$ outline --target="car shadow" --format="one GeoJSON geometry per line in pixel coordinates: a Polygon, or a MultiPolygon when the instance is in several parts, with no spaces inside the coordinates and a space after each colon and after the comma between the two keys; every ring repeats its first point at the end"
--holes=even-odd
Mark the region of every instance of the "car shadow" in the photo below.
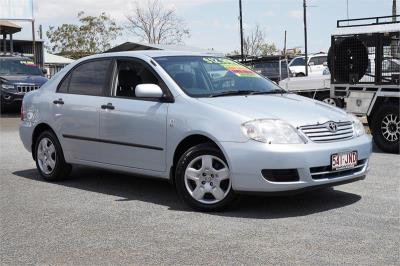
{"type": "MultiPolygon", "coordinates": [[[[57,182],[52,184],[110,195],[120,197],[116,201],[126,202],[127,201],[141,201],[166,206],[171,210],[180,211],[192,211],[179,198],[172,185],[163,180],[139,177],[97,169],[86,167],[74,167],[70,178],[66,180],[57,182]]],[[[230,217],[263,219],[272,219],[303,216],[326,211],[347,206],[355,203],[361,199],[359,195],[338,190],[330,189],[324,189],[291,196],[284,196],[276,197],[241,195],[239,199],[233,204],[226,211],[209,213],[210,215],[214,215],[230,217]]],[[[39,175],[36,169],[26,169],[28,170],[17,171],[12,174],[25,178],[41,182],[46,182],[39,175]]]]}

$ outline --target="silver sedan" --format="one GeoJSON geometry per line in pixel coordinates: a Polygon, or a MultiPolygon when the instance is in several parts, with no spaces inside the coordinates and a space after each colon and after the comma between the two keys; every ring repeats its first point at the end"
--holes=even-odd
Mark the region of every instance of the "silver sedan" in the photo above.
{"type": "Polygon", "coordinates": [[[44,179],[54,181],[66,178],[74,164],[93,166],[145,176],[169,179],[186,203],[197,210],[210,211],[223,208],[233,200],[238,193],[290,193],[351,182],[365,178],[368,168],[368,161],[371,151],[371,138],[365,134],[362,123],[355,117],[339,109],[320,102],[289,93],[251,70],[227,58],[204,54],[157,51],[142,51],[102,54],[81,59],[65,68],[38,90],[26,94],[23,101],[20,128],[20,137],[26,149],[32,153],[39,172],[44,179]]]}

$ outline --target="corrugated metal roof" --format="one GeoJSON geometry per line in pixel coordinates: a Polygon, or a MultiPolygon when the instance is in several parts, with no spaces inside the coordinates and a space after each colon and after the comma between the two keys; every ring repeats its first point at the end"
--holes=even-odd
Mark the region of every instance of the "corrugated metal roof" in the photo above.
{"type": "Polygon", "coordinates": [[[56,55],[51,54],[47,52],[44,52],[44,64],[68,64],[74,62],[75,60],[68,58],[56,55]]]}
{"type": "Polygon", "coordinates": [[[9,21],[5,20],[0,20],[0,34],[13,34],[21,31],[22,27],[9,21]]]}

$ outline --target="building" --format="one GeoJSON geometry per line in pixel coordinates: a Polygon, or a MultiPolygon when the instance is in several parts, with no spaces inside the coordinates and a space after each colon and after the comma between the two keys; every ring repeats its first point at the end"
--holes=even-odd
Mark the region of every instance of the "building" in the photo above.
{"type": "Polygon", "coordinates": [[[48,53],[49,52],[44,52],[44,69],[46,69],[48,78],[50,78],[67,65],[75,61],[75,60],[68,58],[48,53]]]}

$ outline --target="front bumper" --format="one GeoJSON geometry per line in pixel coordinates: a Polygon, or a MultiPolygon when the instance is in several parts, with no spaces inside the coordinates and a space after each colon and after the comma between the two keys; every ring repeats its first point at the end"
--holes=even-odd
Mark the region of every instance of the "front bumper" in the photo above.
{"type": "Polygon", "coordinates": [[[250,140],[246,143],[228,142],[222,142],[221,144],[228,161],[231,170],[232,186],[235,191],[248,192],[279,192],[303,190],[314,187],[327,186],[333,186],[337,184],[346,183],[359,180],[364,178],[368,170],[368,160],[372,150],[372,144],[371,137],[367,135],[347,140],[327,143],[313,143],[290,145],[273,145],[250,140]],[[312,169],[330,166],[331,160],[331,154],[358,151],[358,160],[362,160],[364,165],[353,171],[344,171],[335,175],[321,178],[321,175],[317,178],[311,173],[312,169]],[[265,179],[261,173],[262,169],[297,169],[299,177],[299,181],[287,182],[272,182],[265,179]]]}
{"type": "Polygon", "coordinates": [[[2,104],[13,105],[20,105],[22,102],[24,95],[24,93],[19,93],[17,92],[15,93],[3,90],[1,90],[1,96],[0,94],[2,104]]]}

